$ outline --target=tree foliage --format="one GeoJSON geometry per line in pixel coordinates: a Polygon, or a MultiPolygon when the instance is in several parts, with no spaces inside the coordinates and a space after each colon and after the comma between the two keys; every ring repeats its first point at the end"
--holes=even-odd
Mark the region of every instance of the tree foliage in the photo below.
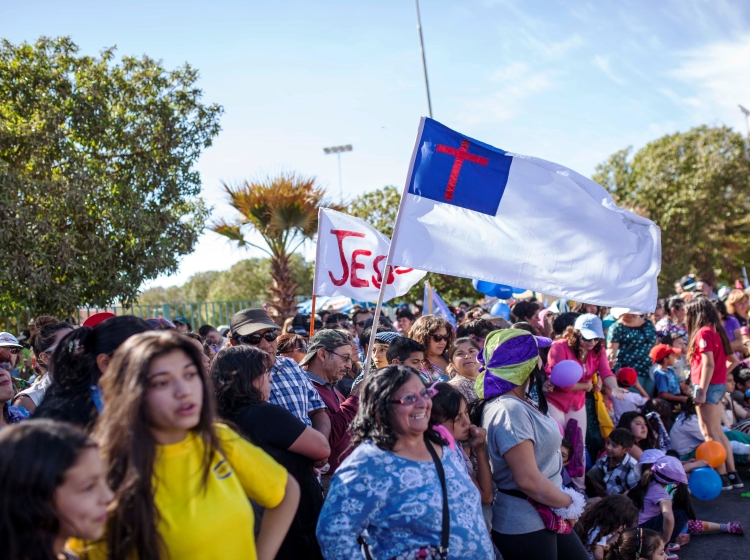
{"type": "Polygon", "coordinates": [[[632,156],[630,148],[617,152],[597,167],[593,179],[607,188],[619,205],[653,220],[662,229],[662,270],[659,281],[663,293],[667,293],[676,279],[689,272],[718,277],[727,281],[739,277],[742,265],[750,262],[750,154],[747,139],[725,126],[715,127],[701,126],[684,133],[668,135],[651,142],[632,156]]]}
{"type": "MultiPolygon", "coordinates": [[[[349,214],[362,219],[390,238],[392,235],[401,195],[398,189],[394,186],[389,185],[361,195],[355,198],[351,203],[348,209],[349,214]]],[[[447,303],[463,299],[476,299],[483,296],[473,289],[470,279],[432,273],[425,275],[424,281],[429,281],[431,285],[447,303]]],[[[422,281],[415,285],[410,290],[402,299],[411,302],[422,299],[424,286],[422,281]]]]}
{"type": "MultiPolygon", "coordinates": [[[[198,273],[191,276],[185,284],[167,288],[157,287],[144,291],[138,299],[138,304],[151,305],[170,303],[175,304],[194,302],[251,300],[256,299],[265,300],[269,297],[268,289],[272,282],[270,258],[252,258],[240,261],[225,271],[211,271],[198,273]]],[[[295,295],[311,295],[312,287],[313,263],[305,261],[300,255],[295,253],[290,257],[290,266],[292,274],[292,281],[298,286],[295,295]]]]}
{"type": "Polygon", "coordinates": [[[180,256],[191,253],[207,218],[207,209],[199,196],[201,184],[193,165],[219,131],[220,106],[201,104],[202,91],[195,86],[198,73],[187,65],[171,72],[149,57],[125,57],[116,64],[113,49],[104,50],[100,56],[81,56],[70,38],[41,39],[34,44],[0,43],[0,259],[0,307],[9,312],[28,307],[36,313],[68,313],[80,305],[104,306],[118,300],[127,305],[133,301],[142,282],[177,270],[180,256]]]}
{"type": "Polygon", "coordinates": [[[304,241],[311,239],[317,232],[319,207],[329,207],[339,211],[343,208],[325,200],[325,189],[319,186],[315,177],[304,177],[292,172],[283,172],[257,181],[247,181],[234,185],[223,184],[230,203],[237,211],[238,217],[232,221],[221,220],[213,225],[213,230],[236,242],[241,247],[251,246],[259,249],[269,255],[272,281],[268,288],[268,305],[276,312],[277,318],[282,319],[295,313],[296,305],[294,296],[298,287],[293,278],[291,257],[304,241]],[[266,246],[251,243],[246,236],[248,231],[258,232],[266,246]]]}

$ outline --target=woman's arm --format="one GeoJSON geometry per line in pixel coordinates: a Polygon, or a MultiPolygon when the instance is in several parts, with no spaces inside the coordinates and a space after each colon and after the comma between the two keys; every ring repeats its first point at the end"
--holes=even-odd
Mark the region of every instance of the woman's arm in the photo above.
{"type": "Polygon", "coordinates": [[[661,391],[658,396],[664,400],[677,402],[684,403],[687,401],[687,396],[679,395],[674,395],[668,392],[661,391]]]}
{"type": "Polygon", "coordinates": [[[284,498],[275,508],[266,508],[262,520],[256,546],[257,550],[257,556],[259,560],[273,560],[277,553],[290,527],[296,513],[300,498],[300,490],[299,485],[292,475],[288,474],[284,498]]]}
{"type": "Polygon", "coordinates": [[[627,392],[627,390],[619,387],[617,384],[616,378],[612,376],[608,376],[603,378],[603,382],[606,387],[610,389],[612,396],[619,399],[624,399],[627,392]]]}
{"type": "Polygon", "coordinates": [[[696,405],[700,405],[706,403],[706,393],[715,369],[715,363],[712,351],[706,351],[701,354],[701,374],[699,384],[699,390],[696,395],[694,401],[696,405]]]}
{"type": "Polygon", "coordinates": [[[572,498],[557,487],[539,471],[534,454],[534,441],[526,440],[506,451],[504,457],[509,466],[513,479],[519,488],[528,496],[540,503],[555,508],[567,508],[572,502],[572,498]]]}
{"type": "Polygon", "coordinates": [[[659,502],[660,509],[663,516],[663,527],[662,525],[663,542],[666,544],[670,542],[671,536],[674,529],[675,521],[672,506],[672,502],[670,499],[666,499],[659,502]]]}
{"type": "Polygon", "coordinates": [[[20,406],[32,413],[36,410],[36,406],[33,401],[29,396],[24,394],[25,395],[17,395],[13,401],[12,399],[12,404],[16,406],[20,406]]]}
{"type": "Polygon", "coordinates": [[[617,342],[609,342],[607,345],[607,357],[609,362],[610,368],[614,368],[615,365],[620,344],[617,342]]]}
{"type": "Polygon", "coordinates": [[[734,335],[734,340],[730,342],[730,346],[732,351],[740,352],[744,354],[745,350],[745,340],[743,340],[742,330],[740,326],[733,331],[734,335]]]}
{"type": "Polygon", "coordinates": [[[319,431],[311,427],[307,426],[300,436],[296,439],[287,450],[297,453],[315,461],[329,458],[331,449],[327,438],[319,431]]]}
{"type": "Polygon", "coordinates": [[[471,441],[471,445],[476,455],[477,461],[477,479],[474,481],[480,492],[482,504],[491,504],[494,499],[494,490],[491,471],[487,449],[485,444],[486,434],[486,430],[473,426],[470,430],[471,441]]]}

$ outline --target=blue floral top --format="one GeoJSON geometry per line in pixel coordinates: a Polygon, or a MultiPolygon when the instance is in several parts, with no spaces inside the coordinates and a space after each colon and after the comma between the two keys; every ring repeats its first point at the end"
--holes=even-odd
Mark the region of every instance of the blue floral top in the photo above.
{"type": "MultiPolygon", "coordinates": [[[[409,460],[379,448],[369,441],[358,446],[337,469],[318,521],[317,536],[324,557],[329,560],[349,560],[363,557],[356,539],[361,534],[369,546],[374,558],[387,559],[408,554],[426,546],[439,546],[441,539],[442,513],[442,490],[434,463],[409,460]]],[[[494,560],[493,550],[482,514],[480,494],[472,482],[458,453],[447,446],[443,448],[442,460],[448,489],[450,522],[449,559],[494,560]]]]}
{"type": "Polygon", "coordinates": [[[29,418],[30,414],[28,410],[24,407],[9,405],[7,402],[3,404],[2,413],[5,419],[8,424],[13,424],[18,423],[29,418]]]}

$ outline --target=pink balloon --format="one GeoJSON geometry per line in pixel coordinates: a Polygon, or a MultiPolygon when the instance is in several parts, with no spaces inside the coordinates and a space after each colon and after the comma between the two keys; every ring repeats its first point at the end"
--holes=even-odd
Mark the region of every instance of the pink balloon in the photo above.
{"type": "Polygon", "coordinates": [[[557,363],[552,369],[550,375],[550,381],[557,386],[562,387],[572,386],[580,380],[583,374],[581,364],[574,360],[565,360],[557,363]]]}

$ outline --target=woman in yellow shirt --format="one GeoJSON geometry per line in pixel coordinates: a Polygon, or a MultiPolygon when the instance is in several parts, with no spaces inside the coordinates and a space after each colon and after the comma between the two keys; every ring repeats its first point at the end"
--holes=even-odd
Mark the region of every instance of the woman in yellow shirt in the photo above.
{"type": "Polygon", "coordinates": [[[105,540],[74,548],[84,558],[118,560],[177,560],[187,558],[194,560],[273,559],[293,519],[299,499],[299,486],[292,476],[269,456],[224,425],[214,423],[214,404],[200,354],[189,339],[172,331],[147,332],[130,338],[115,353],[102,381],[105,406],[94,433],[102,448],[109,481],[115,495],[105,540]],[[266,508],[256,545],[254,534],[254,517],[248,497],[266,508]]]}

